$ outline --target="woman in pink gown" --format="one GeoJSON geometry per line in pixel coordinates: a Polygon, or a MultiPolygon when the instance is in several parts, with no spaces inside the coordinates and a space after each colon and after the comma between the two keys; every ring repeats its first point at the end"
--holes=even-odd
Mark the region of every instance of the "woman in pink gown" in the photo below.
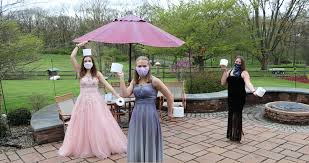
{"type": "Polygon", "coordinates": [[[79,47],[87,43],[84,42],[77,45],[71,55],[71,61],[80,80],[80,94],[76,100],[70,121],[68,125],[63,143],[58,152],[61,156],[71,156],[83,158],[95,156],[99,158],[104,159],[115,153],[126,153],[127,147],[127,139],[116,121],[112,115],[107,105],[99,91],[98,86],[99,82],[103,83],[107,89],[109,89],[115,96],[120,97],[111,86],[104,78],[102,74],[98,71],[96,69],[93,58],[90,56],[84,56],[80,67],[75,57],[79,47]]]}

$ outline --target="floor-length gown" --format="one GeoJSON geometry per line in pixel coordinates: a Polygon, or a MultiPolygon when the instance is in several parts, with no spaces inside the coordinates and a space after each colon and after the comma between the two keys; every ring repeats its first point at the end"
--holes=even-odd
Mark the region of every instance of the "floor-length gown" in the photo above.
{"type": "Polygon", "coordinates": [[[118,153],[125,153],[127,150],[127,139],[116,121],[112,115],[107,105],[99,91],[98,86],[99,81],[97,77],[92,77],[89,75],[85,75],[80,81],[80,94],[77,99],[73,110],[71,118],[68,125],[62,147],[59,149],[58,153],[63,156],[73,156],[82,158],[95,156],[99,158],[104,159],[113,154],[118,153]]]}
{"type": "Polygon", "coordinates": [[[157,91],[151,83],[145,84],[135,84],[133,90],[136,99],[135,104],[129,126],[128,141],[128,162],[162,162],[163,160],[162,136],[160,122],[160,118],[156,109],[156,105],[157,91]]]}
{"type": "Polygon", "coordinates": [[[227,138],[233,141],[240,141],[243,133],[242,128],[242,113],[244,105],[245,105],[246,97],[245,83],[242,77],[241,76],[241,72],[239,76],[232,76],[231,74],[232,70],[227,78],[228,88],[228,121],[227,134],[227,138]]]}

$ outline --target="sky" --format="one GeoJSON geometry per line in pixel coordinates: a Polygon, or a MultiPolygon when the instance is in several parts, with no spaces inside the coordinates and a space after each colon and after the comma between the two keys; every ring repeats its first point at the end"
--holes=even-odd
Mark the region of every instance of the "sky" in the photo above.
{"type": "MultiPolygon", "coordinates": [[[[67,14],[70,15],[74,13],[74,8],[76,8],[79,4],[79,3],[83,1],[88,1],[86,0],[25,0],[26,3],[18,7],[19,9],[24,8],[28,8],[39,7],[48,10],[52,10],[64,6],[68,9],[67,14]]],[[[124,6],[128,9],[135,8],[138,6],[142,5],[144,3],[148,3],[152,5],[158,4],[163,7],[167,7],[168,2],[175,4],[179,4],[179,0],[108,0],[108,3],[110,8],[119,9],[124,6]]],[[[18,1],[19,0],[0,0],[4,5],[18,1]]]]}

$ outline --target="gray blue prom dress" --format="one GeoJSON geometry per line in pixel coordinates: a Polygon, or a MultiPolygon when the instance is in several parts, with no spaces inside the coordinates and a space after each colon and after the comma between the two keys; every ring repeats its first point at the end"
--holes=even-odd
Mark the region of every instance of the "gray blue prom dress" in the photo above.
{"type": "Polygon", "coordinates": [[[156,109],[156,100],[158,91],[154,87],[152,83],[147,83],[145,84],[135,84],[133,90],[136,99],[135,104],[129,126],[128,137],[128,146],[127,150],[128,162],[163,162],[163,149],[162,136],[160,122],[160,118],[156,109]]]}

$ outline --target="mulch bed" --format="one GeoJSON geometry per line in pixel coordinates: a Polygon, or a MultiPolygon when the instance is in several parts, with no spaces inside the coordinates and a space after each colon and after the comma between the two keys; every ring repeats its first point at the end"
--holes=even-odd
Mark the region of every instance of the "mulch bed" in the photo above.
{"type": "Polygon", "coordinates": [[[17,150],[18,149],[31,147],[35,145],[36,145],[33,140],[31,134],[31,127],[29,126],[11,126],[10,128],[10,132],[9,132],[7,137],[0,140],[0,153],[17,150]]]}
{"type": "MultiPolygon", "coordinates": [[[[309,79],[305,76],[296,76],[296,82],[299,82],[309,84],[309,79]]],[[[287,80],[291,81],[295,81],[295,77],[294,76],[291,76],[287,77],[283,77],[281,78],[287,80]]]]}

